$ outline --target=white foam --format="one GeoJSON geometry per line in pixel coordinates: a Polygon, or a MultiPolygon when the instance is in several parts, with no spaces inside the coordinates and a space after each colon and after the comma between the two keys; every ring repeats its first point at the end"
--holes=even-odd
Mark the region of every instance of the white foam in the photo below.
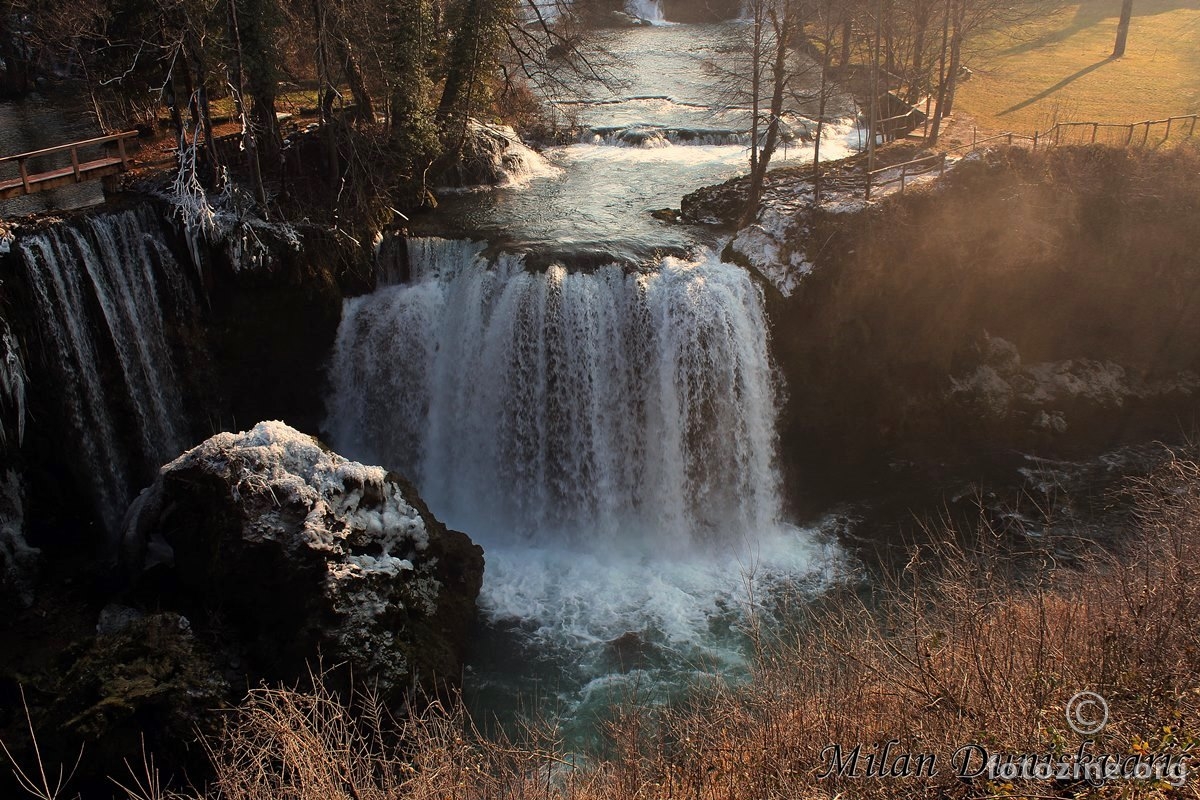
{"type": "Polygon", "coordinates": [[[667,23],[663,12],[661,0],[626,0],[626,10],[630,15],[659,25],[667,23]]]}
{"type": "Polygon", "coordinates": [[[494,621],[518,621],[531,640],[545,649],[575,653],[575,662],[630,630],[683,657],[730,659],[735,648],[713,628],[733,624],[760,589],[777,580],[821,582],[834,554],[812,533],[783,524],[775,459],[776,388],[760,291],[746,272],[707,253],[692,261],[665,257],[651,273],[628,273],[613,265],[585,275],[558,268],[531,274],[512,256],[488,264],[476,243],[427,238],[408,243],[414,281],[346,302],[335,351],[328,427],[336,450],[413,476],[434,513],[483,544],[488,562],[480,605],[494,621]]]}

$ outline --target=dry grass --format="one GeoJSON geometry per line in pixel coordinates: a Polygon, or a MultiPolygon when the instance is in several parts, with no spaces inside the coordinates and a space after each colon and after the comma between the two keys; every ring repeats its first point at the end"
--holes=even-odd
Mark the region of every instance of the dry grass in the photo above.
{"type": "Polygon", "coordinates": [[[950,539],[913,558],[877,608],[852,602],[820,615],[788,645],[763,656],[754,682],[707,698],[690,710],[666,715],[667,740],[688,743],[670,757],[655,758],[665,787],[657,796],[724,797],[1032,797],[1200,796],[1195,782],[1182,789],[1146,783],[1096,789],[1042,782],[960,781],[950,768],[956,749],[976,742],[992,753],[1073,753],[1083,738],[1069,728],[1065,711],[1069,699],[1082,689],[1100,692],[1111,705],[1111,722],[1096,738],[1095,752],[1182,754],[1200,746],[1200,634],[1193,623],[1200,608],[1197,562],[1200,521],[1200,469],[1180,462],[1158,483],[1141,487],[1146,523],[1128,554],[1098,557],[1081,573],[1058,572],[1050,550],[1034,570],[1005,555],[1001,537],[985,529],[969,551],[950,539]],[[864,754],[893,739],[899,741],[893,752],[934,753],[940,775],[902,779],[820,778],[831,762],[828,746],[863,744],[864,754]]]}
{"type": "Polygon", "coordinates": [[[1083,738],[1067,726],[1065,704],[1080,689],[1099,691],[1112,707],[1109,725],[1097,737],[1093,752],[1185,754],[1200,746],[1200,581],[1200,466],[1175,461],[1156,478],[1137,487],[1141,527],[1122,554],[1098,556],[1082,570],[1058,570],[1052,549],[1014,559],[1001,536],[984,528],[967,548],[948,531],[920,553],[871,604],[846,597],[828,604],[783,641],[761,646],[754,679],[744,686],[709,689],[676,709],[624,708],[610,725],[610,752],[578,768],[556,749],[553,737],[518,743],[483,739],[461,710],[436,704],[393,722],[370,697],[357,701],[355,714],[319,687],[311,694],[265,689],[252,693],[212,752],[218,778],[210,797],[228,800],[426,798],[690,798],[965,797],[1200,797],[1191,760],[1192,781],[1180,788],[1163,783],[1111,784],[1105,788],[1038,782],[960,781],[947,766],[955,749],[976,742],[994,753],[1071,753],[1083,738]],[[898,739],[896,750],[936,754],[941,775],[908,779],[821,778],[831,744],[875,746],[898,739]]]}
{"type": "Polygon", "coordinates": [[[1013,131],[1031,133],[1062,121],[1089,121],[1122,123],[1200,112],[1200,7],[1186,0],[1139,0],[1135,1],[1126,55],[1110,61],[1121,2],[1117,0],[1084,0],[1033,24],[1014,30],[981,36],[970,42],[967,64],[976,74],[960,88],[955,110],[967,113],[983,131],[1013,131]]]}
{"type": "Polygon", "coordinates": [[[344,703],[315,680],[310,691],[264,688],[252,692],[209,749],[216,776],[209,787],[178,795],[162,788],[152,762],[137,765],[144,776],[121,783],[130,800],[482,800],[486,798],[560,798],[564,800],[890,798],[1200,798],[1200,638],[1200,466],[1178,460],[1135,488],[1141,523],[1120,554],[1098,555],[1081,570],[1058,570],[1052,546],[1014,559],[1010,541],[984,527],[967,545],[944,529],[870,603],[850,597],[829,602],[789,635],[768,645],[765,627],[751,626],[760,644],[754,678],[745,685],[703,690],[679,708],[655,709],[634,705],[620,710],[609,725],[609,752],[579,763],[563,752],[553,736],[530,735],[519,742],[482,737],[460,706],[433,703],[392,718],[369,693],[344,703]],[[1188,781],[1176,787],[1164,782],[1118,782],[1099,787],[1050,781],[960,780],[949,767],[952,752],[973,742],[993,753],[1074,753],[1083,738],[1066,724],[1065,706],[1076,691],[1099,691],[1111,706],[1108,726],[1094,737],[1093,753],[1176,755],[1188,764],[1188,781]],[[939,775],[904,778],[822,777],[832,743],[873,749],[893,738],[899,751],[936,754],[939,775]]]}

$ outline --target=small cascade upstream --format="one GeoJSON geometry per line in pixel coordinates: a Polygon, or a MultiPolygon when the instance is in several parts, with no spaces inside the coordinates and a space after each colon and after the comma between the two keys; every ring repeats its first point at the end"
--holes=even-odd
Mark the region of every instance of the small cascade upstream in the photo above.
{"type": "MultiPolygon", "coordinates": [[[[686,254],[697,244],[719,247],[711,232],[666,224],[651,211],[679,208],[682,197],[701,187],[720,183],[748,171],[752,109],[721,89],[721,63],[745,53],[747,29],[741,22],[693,25],[668,23],[597,31],[594,43],[617,67],[618,82],[557,86],[547,98],[559,128],[572,136],[529,154],[497,134],[486,139],[504,147],[481,147],[489,157],[477,160],[503,167],[504,180],[463,181],[501,186],[495,191],[461,192],[443,197],[436,217],[412,220],[411,230],[418,235],[442,235],[447,225],[510,251],[532,253],[542,266],[556,259],[573,265],[647,261],[663,253],[686,254]]],[[[806,164],[813,158],[814,107],[790,101],[782,116],[781,141],[771,163],[778,166],[806,164]]],[[[864,144],[852,98],[845,96],[828,101],[820,153],[825,160],[849,155],[864,144]]],[[[638,16],[662,20],[661,3],[642,0],[626,8],[638,16]]]]}
{"type": "Polygon", "coordinates": [[[79,468],[91,478],[94,501],[107,530],[116,532],[131,494],[153,469],[178,454],[188,441],[179,379],[167,338],[164,308],[194,307],[192,290],[161,234],[161,221],[145,208],[89,217],[76,225],[61,225],[20,240],[21,261],[38,310],[45,350],[56,371],[81,458],[79,468]]]}

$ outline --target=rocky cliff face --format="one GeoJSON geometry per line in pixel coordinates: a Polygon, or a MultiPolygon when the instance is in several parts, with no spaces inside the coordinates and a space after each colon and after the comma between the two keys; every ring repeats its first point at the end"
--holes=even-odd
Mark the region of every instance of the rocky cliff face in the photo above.
{"type": "Polygon", "coordinates": [[[250,679],[295,680],[321,655],[328,664],[346,663],[357,679],[377,687],[390,698],[417,683],[429,688],[458,681],[467,630],[472,621],[483,572],[482,551],[463,534],[449,530],[435,519],[406,480],[381,468],[351,462],[325,449],[318,441],[278,422],[262,422],[247,433],[215,435],[169,464],[130,509],[124,547],[125,564],[146,576],[147,591],[154,601],[178,610],[200,627],[213,631],[219,646],[243,660],[250,679]]]}
{"type": "MultiPolygon", "coordinates": [[[[802,473],[795,483],[809,488],[835,472],[860,484],[863,475],[899,463],[962,463],[1017,452],[1069,458],[1086,457],[1125,443],[1158,438],[1177,439],[1189,429],[1200,408],[1200,165],[1194,150],[1126,151],[1095,147],[997,151],[961,162],[941,181],[869,204],[831,200],[813,207],[810,189],[780,172],[754,225],[737,232],[725,255],[764,276],[775,354],[790,387],[781,432],[785,460],[802,473]]],[[[683,205],[685,216],[727,223],[741,188],[735,182],[698,194],[683,205]]]]}

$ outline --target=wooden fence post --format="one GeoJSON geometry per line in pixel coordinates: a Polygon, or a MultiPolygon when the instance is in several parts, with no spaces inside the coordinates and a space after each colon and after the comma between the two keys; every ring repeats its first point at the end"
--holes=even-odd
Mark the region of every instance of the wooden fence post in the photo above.
{"type": "Polygon", "coordinates": [[[80,171],[80,167],[78,155],[78,147],[71,147],[70,152],[75,182],[77,183],[81,182],[82,177],[80,171]]]}
{"type": "Polygon", "coordinates": [[[30,192],[30,186],[25,159],[19,159],[18,164],[20,175],[22,182],[24,191],[27,196],[30,192]]]}
{"type": "Polygon", "coordinates": [[[1189,139],[1193,135],[1195,130],[1197,118],[1198,115],[1192,115],[1191,121],[1191,125],[1189,131],[1189,135],[1188,133],[1189,139]]]}
{"type": "Polygon", "coordinates": [[[1148,138],[1152,122],[1147,120],[1145,123],[1145,130],[1141,147],[1142,146],[1145,147],[1148,141],[1148,138]]]}

